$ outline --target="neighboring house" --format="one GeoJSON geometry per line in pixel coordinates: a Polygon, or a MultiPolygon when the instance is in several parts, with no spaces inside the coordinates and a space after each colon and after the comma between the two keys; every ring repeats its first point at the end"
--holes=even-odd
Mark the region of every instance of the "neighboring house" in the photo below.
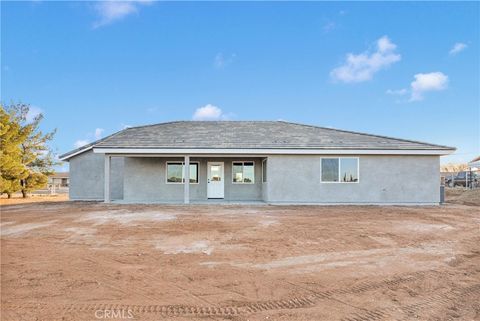
{"type": "Polygon", "coordinates": [[[55,172],[55,173],[49,176],[48,179],[48,189],[53,193],[68,193],[69,183],[69,172],[55,172]]]}
{"type": "Polygon", "coordinates": [[[53,174],[48,176],[47,186],[45,188],[36,190],[31,193],[35,194],[65,194],[69,193],[69,172],[56,172],[53,174]]]}
{"type": "Polygon", "coordinates": [[[90,144],[62,155],[60,159],[70,161],[70,200],[122,200],[126,202],[205,202],[211,199],[221,199],[227,201],[262,201],[267,203],[316,204],[438,204],[440,200],[440,182],[438,175],[440,168],[440,156],[452,153],[455,148],[401,139],[279,121],[180,121],[128,128],[90,144]],[[183,184],[184,177],[189,177],[190,184],[183,184]]]}

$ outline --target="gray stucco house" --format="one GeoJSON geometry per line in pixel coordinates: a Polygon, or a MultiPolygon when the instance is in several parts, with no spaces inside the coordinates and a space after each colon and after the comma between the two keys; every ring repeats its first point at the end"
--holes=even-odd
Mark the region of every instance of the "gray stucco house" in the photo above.
{"type": "Polygon", "coordinates": [[[221,199],[227,201],[262,201],[268,203],[313,204],[438,204],[440,200],[440,181],[439,176],[440,156],[452,153],[455,148],[414,141],[279,121],[180,121],[128,128],[90,144],[64,154],[59,158],[70,162],[70,200],[121,200],[127,202],[207,202],[211,199],[221,199]],[[185,177],[189,178],[189,184],[184,184],[185,177]]]}

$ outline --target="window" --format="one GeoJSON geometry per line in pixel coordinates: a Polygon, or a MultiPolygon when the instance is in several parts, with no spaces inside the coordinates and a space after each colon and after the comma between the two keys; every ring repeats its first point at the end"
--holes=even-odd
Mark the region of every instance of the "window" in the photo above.
{"type": "Polygon", "coordinates": [[[359,159],[352,157],[342,157],[340,158],[321,158],[321,182],[331,182],[350,183],[354,183],[359,181],[359,159]]]}
{"type": "Polygon", "coordinates": [[[255,162],[252,161],[248,162],[233,162],[232,165],[232,177],[233,183],[243,183],[250,184],[254,183],[254,163],[255,162]]]}
{"type": "MultiPolygon", "coordinates": [[[[177,183],[182,184],[184,181],[184,162],[167,162],[166,171],[167,183],[177,183]]],[[[190,163],[190,183],[198,183],[198,166],[199,166],[198,162],[190,163]]]]}
{"type": "Polygon", "coordinates": [[[358,182],[358,158],[340,158],[340,181],[343,182],[358,182]]]}
{"type": "Polygon", "coordinates": [[[218,182],[222,180],[223,173],[222,166],[220,165],[210,165],[210,180],[214,182],[218,182]]]}
{"type": "Polygon", "coordinates": [[[339,159],[337,158],[322,158],[321,161],[321,181],[324,182],[338,182],[339,180],[339,159]]]}

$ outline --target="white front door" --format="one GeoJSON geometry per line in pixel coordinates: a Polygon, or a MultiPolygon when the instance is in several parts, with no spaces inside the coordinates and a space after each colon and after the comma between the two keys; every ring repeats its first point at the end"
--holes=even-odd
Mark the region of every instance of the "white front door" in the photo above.
{"type": "Polygon", "coordinates": [[[207,198],[224,198],[224,162],[208,162],[207,165],[208,169],[207,178],[207,198]]]}

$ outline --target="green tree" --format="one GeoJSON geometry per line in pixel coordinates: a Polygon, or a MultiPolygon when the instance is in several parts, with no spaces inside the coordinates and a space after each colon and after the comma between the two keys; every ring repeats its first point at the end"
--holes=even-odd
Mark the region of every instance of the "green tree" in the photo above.
{"type": "Polygon", "coordinates": [[[17,180],[24,199],[33,190],[47,186],[48,176],[54,173],[53,167],[56,163],[47,143],[52,140],[55,134],[56,130],[45,134],[40,130],[39,125],[43,118],[42,114],[36,115],[33,119],[29,119],[30,105],[18,103],[6,107],[6,112],[9,116],[11,126],[17,128],[18,125],[19,139],[15,140],[19,149],[10,154],[16,159],[18,154],[20,157],[20,161],[25,171],[18,175],[14,175],[8,179],[10,185],[18,187],[17,180]]]}

